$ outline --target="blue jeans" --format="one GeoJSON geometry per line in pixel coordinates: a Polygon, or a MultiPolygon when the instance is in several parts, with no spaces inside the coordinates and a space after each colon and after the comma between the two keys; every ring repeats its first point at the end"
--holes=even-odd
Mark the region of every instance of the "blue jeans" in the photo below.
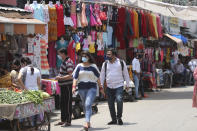
{"type": "Polygon", "coordinates": [[[95,87],[96,88],[91,88],[87,89],[89,88],[81,89],[79,87],[79,94],[82,100],[83,106],[84,106],[84,110],[86,122],[90,122],[90,118],[92,114],[92,105],[94,101],[96,96],[97,88],[95,87]]]}
{"type": "Polygon", "coordinates": [[[107,88],[106,91],[108,98],[108,104],[110,112],[110,113],[112,120],[112,121],[116,121],[117,119],[121,119],[123,110],[123,87],[120,87],[115,89],[107,88]],[[115,99],[117,103],[117,115],[116,117],[115,104],[115,99]]]}
{"type": "Polygon", "coordinates": [[[138,94],[139,84],[139,79],[137,75],[135,74],[133,75],[135,87],[135,92],[136,98],[138,98],[138,94]]]}

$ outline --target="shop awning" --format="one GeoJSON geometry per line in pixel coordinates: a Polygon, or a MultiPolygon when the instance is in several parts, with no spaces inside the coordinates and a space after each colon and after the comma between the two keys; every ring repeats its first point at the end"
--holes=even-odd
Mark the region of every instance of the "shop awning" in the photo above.
{"type": "Polygon", "coordinates": [[[45,23],[40,21],[36,19],[26,19],[12,18],[8,18],[0,16],[0,33],[18,34],[45,34],[45,23]]]}
{"type": "Polygon", "coordinates": [[[178,44],[183,44],[182,41],[182,40],[170,35],[171,34],[165,34],[163,35],[169,38],[178,44]]]}

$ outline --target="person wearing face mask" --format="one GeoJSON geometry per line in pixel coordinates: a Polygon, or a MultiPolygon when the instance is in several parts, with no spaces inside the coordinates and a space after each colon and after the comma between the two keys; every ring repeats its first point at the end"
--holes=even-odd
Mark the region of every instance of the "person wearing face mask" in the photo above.
{"type": "Polygon", "coordinates": [[[126,84],[128,88],[130,85],[130,79],[127,67],[125,62],[122,60],[116,57],[116,51],[113,49],[109,49],[107,52],[107,61],[103,63],[101,71],[101,75],[100,78],[102,87],[103,87],[105,80],[107,85],[106,91],[108,103],[109,108],[112,121],[107,124],[109,125],[113,125],[117,124],[119,125],[123,125],[122,117],[123,107],[123,91],[124,81],[126,81],[126,84]],[[116,115],[115,106],[115,99],[117,103],[117,113],[116,115]]]}
{"type": "Polygon", "coordinates": [[[140,99],[138,95],[139,86],[140,76],[141,70],[139,58],[139,55],[136,53],[134,56],[134,58],[132,62],[132,65],[133,75],[135,87],[135,96],[137,100],[140,99]]]}
{"type": "Polygon", "coordinates": [[[65,127],[70,126],[71,126],[72,112],[72,73],[74,69],[74,65],[73,62],[68,56],[67,50],[64,48],[60,48],[62,49],[58,50],[58,57],[62,60],[62,64],[61,64],[59,73],[57,77],[56,76],[56,80],[58,80],[58,83],[60,87],[61,91],[61,122],[60,122],[55,125],[64,125],[65,127]]]}
{"type": "Polygon", "coordinates": [[[101,93],[104,95],[103,87],[102,89],[101,86],[99,78],[100,74],[98,67],[93,63],[95,63],[93,58],[89,52],[85,51],[83,52],[82,53],[80,63],[78,64],[73,73],[73,79],[74,77],[73,84],[73,92],[74,94],[76,90],[76,86],[78,86],[78,91],[83,103],[85,114],[85,122],[84,129],[87,130],[90,128],[90,118],[92,114],[92,105],[96,96],[97,88],[97,83],[98,85],[101,93]]]}
{"type": "Polygon", "coordinates": [[[12,86],[14,86],[16,88],[20,89],[20,85],[18,81],[18,75],[21,67],[20,62],[20,60],[16,59],[14,59],[12,63],[12,67],[13,69],[10,74],[11,78],[12,86]]]}

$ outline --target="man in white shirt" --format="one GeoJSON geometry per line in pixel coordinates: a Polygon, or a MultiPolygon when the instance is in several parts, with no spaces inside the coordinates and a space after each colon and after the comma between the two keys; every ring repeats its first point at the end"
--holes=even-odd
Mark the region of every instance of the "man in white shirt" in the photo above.
{"type": "Polygon", "coordinates": [[[141,70],[140,66],[139,55],[137,54],[136,53],[132,62],[133,77],[135,86],[135,95],[136,99],[139,99],[138,93],[139,87],[140,76],[141,70]]]}
{"type": "Polygon", "coordinates": [[[126,81],[127,87],[129,87],[130,79],[126,64],[125,63],[124,61],[119,59],[116,57],[116,53],[113,49],[109,49],[107,52],[107,61],[103,63],[100,76],[101,83],[102,87],[103,87],[105,80],[107,85],[106,92],[108,99],[108,104],[112,120],[112,121],[107,124],[109,125],[113,125],[118,123],[119,125],[123,125],[122,119],[123,103],[123,91],[124,81],[126,81]],[[115,105],[115,99],[117,103],[117,114],[116,116],[115,105]]]}

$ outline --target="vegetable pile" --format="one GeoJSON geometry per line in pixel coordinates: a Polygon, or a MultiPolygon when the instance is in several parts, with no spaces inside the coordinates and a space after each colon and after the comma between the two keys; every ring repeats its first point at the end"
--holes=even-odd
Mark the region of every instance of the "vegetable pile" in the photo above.
{"type": "Polygon", "coordinates": [[[9,90],[2,90],[4,91],[0,91],[0,104],[18,104],[28,102],[33,102],[37,104],[41,104],[43,103],[43,99],[51,96],[48,95],[48,93],[40,91],[26,91],[19,93],[9,90]]]}

